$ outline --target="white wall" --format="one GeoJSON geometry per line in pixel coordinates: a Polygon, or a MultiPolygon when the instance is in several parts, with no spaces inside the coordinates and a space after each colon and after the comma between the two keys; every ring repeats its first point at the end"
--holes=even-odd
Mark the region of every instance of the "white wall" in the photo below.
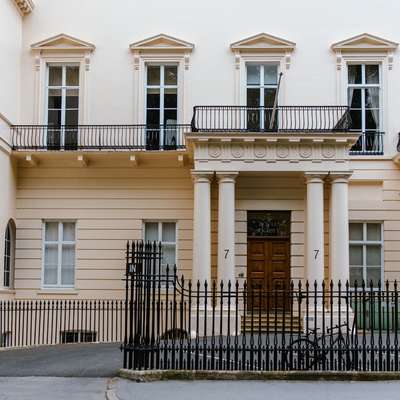
{"type": "Polygon", "coordinates": [[[19,99],[20,81],[21,44],[22,36],[22,19],[17,9],[11,0],[2,0],[0,10],[0,50],[1,54],[0,61],[0,113],[7,117],[11,122],[16,123],[20,119],[19,110],[20,103],[19,99]]]}
{"type": "MultiPolygon", "coordinates": [[[[397,18],[400,4],[397,0],[387,0],[384,7],[377,0],[338,0],[329,2],[317,0],[288,0],[279,2],[251,0],[245,2],[241,0],[204,0],[200,2],[176,0],[162,1],[112,0],[71,0],[67,1],[35,0],[35,10],[24,22],[23,31],[22,118],[20,122],[33,122],[33,98],[34,92],[33,61],[30,51],[30,44],[62,32],[96,44],[96,49],[91,59],[89,113],[89,123],[133,123],[134,92],[132,58],[127,45],[133,42],[162,32],[195,43],[189,74],[189,107],[198,104],[234,104],[234,60],[229,47],[230,43],[260,32],[266,32],[293,41],[297,44],[290,69],[285,73],[286,87],[285,103],[296,105],[328,105],[336,103],[336,70],[335,57],[329,47],[332,43],[364,32],[368,32],[395,41],[400,41],[397,18]]],[[[396,133],[400,128],[400,123],[394,119],[400,106],[400,97],[395,95],[400,91],[400,71],[399,52],[397,50],[390,82],[387,132],[396,133]]]]}

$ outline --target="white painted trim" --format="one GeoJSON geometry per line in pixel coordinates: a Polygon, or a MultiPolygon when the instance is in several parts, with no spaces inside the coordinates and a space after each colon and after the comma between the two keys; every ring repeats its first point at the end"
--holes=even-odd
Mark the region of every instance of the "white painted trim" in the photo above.
{"type": "Polygon", "coordinates": [[[54,219],[42,219],[42,250],[41,283],[41,290],[56,290],[75,289],[76,285],[77,256],[77,243],[78,225],[77,220],[71,219],[64,219],[60,220],[54,219]],[[54,222],[58,224],[58,235],[57,246],[58,256],[57,277],[57,281],[61,283],[61,267],[62,245],[64,243],[69,244],[73,244],[75,249],[74,270],[74,283],[71,285],[62,285],[58,283],[54,285],[44,283],[45,252],[45,247],[46,243],[45,236],[45,226],[47,222],[54,222]],[[60,240],[61,235],[59,234],[63,231],[61,227],[63,223],[74,223],[75,227],[75,240],[66,242],[60,240]]]}

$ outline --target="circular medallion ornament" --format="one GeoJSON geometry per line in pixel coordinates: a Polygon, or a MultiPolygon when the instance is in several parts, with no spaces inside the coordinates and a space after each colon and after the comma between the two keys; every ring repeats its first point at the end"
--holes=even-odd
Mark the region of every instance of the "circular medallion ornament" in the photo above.
{"type": "Polygon", "coordinates": [[[283,144],[276,146],[276,154],[278,158],[287,158],[289,154],[289,149],[287,145],[281,145],[283,144]]]}
{"type": "Polygon", "coordinates": [[[210,146],[209,144],[208,150],[209,156],[213,158],[218,158],[221,154],[221,146],[218,144],[211,144],[210,146]]]}
{"type": "Polygon", "coordinates": [[[256,158],[262,158],[266,156],[266,146],[261,144],[258,144],[254,146],[254,154],[256,158]]]}
{"type": "Polygon", "coordinates": [[[299,153],[302,158],[310,158],[312,154],[312,147],[309,145],[301,145],[299,149],[299,153]]]}
{"type": "Polygon", "coordinates": [[[231,147],[231,152],[233,157],[235,158],[239,158],[243,157],[244,153],[244,149],[243,145],[239,144],[231,147]]]}
{"type": "Polygon", "coordinates": [[[335,155],[335,150],[334,146],[330,145],[326,145],[328,146],[323,146],[322,151],[322,155],[326,158],[333,158],[335,155]]]}

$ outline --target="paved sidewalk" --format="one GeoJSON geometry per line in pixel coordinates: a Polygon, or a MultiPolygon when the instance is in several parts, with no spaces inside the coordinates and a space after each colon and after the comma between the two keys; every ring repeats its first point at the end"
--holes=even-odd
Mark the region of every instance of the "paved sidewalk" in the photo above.
{"type": "Polygon", "coordinates": [[[353,400],[400,399],[400,382],[325,382],[273,381],[264,382],[252,381],[185,381],[172,381],[145,383],[138,383],[120,379],[113,382],[111,386],[112,390],[120,400],[130,400],[134,399],[147,400],[205,400],[258,400],[262,399],[297,400],[353,400]]]}
{"type": "Polygon", "coordinates": [[[4,378],[0,378],[0,400],[83,400],[104,400],[107,386],[107,379],[103,378],[64,378],[44,377],[4,378]]]}
{"type": "Polygon", "coordinates": [[[27,349],[16,349],[0,351],[0,376],[17,377],[41,376],[62,377],[113,377],[117,375],[118,371],[122,366],[122,353],[119,351],[118,344],[69,344],[65,345],[47,346],[27,349]]]}

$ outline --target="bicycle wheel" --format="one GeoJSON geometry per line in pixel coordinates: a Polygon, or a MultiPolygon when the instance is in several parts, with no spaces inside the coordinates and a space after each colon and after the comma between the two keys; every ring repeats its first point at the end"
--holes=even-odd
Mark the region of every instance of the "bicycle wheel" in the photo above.
{"type": "Polygon", "coordinates": [[[321,363],[321,356],[319,347],[312,340],[305,338],[301,338],[295,340],[289,345],[286,356],[286,360],[290,369],[303,370],[312,370],[321,363]]]}

